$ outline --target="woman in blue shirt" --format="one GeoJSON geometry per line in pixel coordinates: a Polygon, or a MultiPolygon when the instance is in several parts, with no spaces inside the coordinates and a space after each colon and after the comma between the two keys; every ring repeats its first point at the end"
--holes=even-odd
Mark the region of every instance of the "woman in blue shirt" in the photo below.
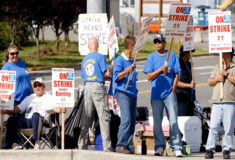
{"type": "Polygon", "coordinates": [[[134,48],[136,42],[136,38],[132,35],[128,35],[125,39],[124,43],[125,49],[125,51],[115,60],[114,65],[113,73],[114,79],[113,77],[114,83],[114,95],[120,108],[121,114],[121,123],[119,127],[118,140],[116,147],[116,152],[129,154],[132,152],[126,147],[128,147],[133,137],[136,120],[137,97],[138,90],[137,90],[136,86],[137,76],[138,74],[136,70],[136,66],[133,63],[134,61],[132,57],[132,52],[134,48]],[[133,72],[132,73],[129,84],[127,89],[125,89],[127,84],[128,78],[131,72],[133,72]]]}
{"type": "Polygon", "coordinates": [[[16,78],[15,97],[15,101],[14,106],[16,106],[22,102],[24,98],[25,98],[30,95],[31,95],[32,91],[29,74],[25,65],[23,61],[19,59],[18,58],[19,51],[17,46],[13,44],[10,44],[7,50],[7,52],[4,58],[4,64],[1,70],[16,71],[16,78]]]}

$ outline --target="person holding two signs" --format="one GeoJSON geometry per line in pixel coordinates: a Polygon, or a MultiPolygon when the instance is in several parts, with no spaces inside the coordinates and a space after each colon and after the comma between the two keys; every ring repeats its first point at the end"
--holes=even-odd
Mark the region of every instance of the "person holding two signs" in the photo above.
{"type": "Polygon", "coordinates": [[[233,135],[235,119],[235,93],[234,95],[235,89],[235,64],[232,60],[234,53],[234,49],[232,46],[232,52],[223,52],[222,56],[223,60],[223,64],[225,69],[220,69],[220,66],[218,65],[215,66],[211,74],[209,81],[209,86],[214,86],[212,98],[213,105],[210,123],[210,130],[209,135],[207,140],[206,149],[207,151],[205,157],[206,159],[213,158],[213,154],[215,153],[215,146],[221,122],[223,122],[224,130],[225,130],[225,134],[223,138],[223,158],[225,159],[229,159],[230,157],[230,152],[232,151],[233,145],[233,135]],[[218,82],[223,82],[223,90],[224,96],[222,100],[220,98],[220,83],[218,82]]]}
{"type": "Polygon", "coordinates": [[[134,63],[134,59],[132,57],[132,53],[135,46],[136,40],[135,36],[129,35],[125,38],[124,42],[125,50],[115,61],[114,66],[114,73],[113,71],[114,79],[113,77],[114,83],[114,95],[120,108],[121,114],[121,123],[119,127],[118,137],[118,141],[116,147],[116,152],[129,154],[132,152],[131,151],[127,149],[133,137],[135,127],[136,119],[137,97],[138,91],[136,85],[137,78],[138,72],[137,74],[136,66],[132,63],[134,63]],[[131,72],[133,72],[132,73],[129,84],[127,90],[126,87],[128,79],[128,78],[131,72]]]}
{"type": "Polygon", "coordinates": [[[182,150],[181,152],[182,144],[181,135],[179,130],[177,121],[178,111],[178,106],[176,94],[175,92],[179,78],[180,67],[178,59],[175,53],[172,50],[171,52],[168,64],[168,66],[164,64],[167,57],[168,50],[165,49],[166,41],[165,37],[161,34],[157,34],[154,38],[153,43],[154,41],[156,51],[150,54],[144,67],[143,72],[147,74],[147,78],[151,83],[151,102],[153,114],[154,124],[155,155],[162,156],[163,152],[166,147],[165,141],[162,129],[162,123],[164,108],[165,107],[170,126],[170,139],[171,145],[174,150],[174,155],[177,157],[182,157],[182,150]],[[163,75],[164,72],[167,72],[165,78],[163,75]]]}
{"type": "Polygon", "coordinates": [[[98,114],[101,132],[103,143],[103,147],[104,151],[113,151],[112,149],[110,135],[110,124],[111,116],[108,104],[108,97],[107,92],[104,87],[104,75],[110,77],[112,73],[112,66],[108,68],[105,57],[102,54],[98,53],[99,43],[97,38],[93,37],[89,39],[88,46],[90,53],[83,59],[81,67],[81,71],[80,76],[84,79],[85,87],[85,105],[86,119],[84,120],[85,124],[83,124],[80,136],[78,141],[78,145],[79,149],[87,149],[88,131],[89,127],[91,127],[93,113],[95,108],[98,114]]]}

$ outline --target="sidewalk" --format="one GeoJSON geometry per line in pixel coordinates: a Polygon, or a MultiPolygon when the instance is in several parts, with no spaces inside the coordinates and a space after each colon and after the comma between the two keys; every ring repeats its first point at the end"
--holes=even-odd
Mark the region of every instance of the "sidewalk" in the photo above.
{"type": "MultiPolygon", "coordinates": [[[[178,159],[182,159],[180,158],[163,156],[161,157],[157,156],[137,155],[130,155],[117,153],[103,152],[99,151],[77,150],[17,150],[19,151],[11,150],[0,150],[0,159],[3,160],[150,160],[157,159],[161,160],[178,159]]],[[[190,156],[184,156],[183,159],[186,160],[193,160],[204,159],[205,152],[201,153],[194,153],[190,156]]],[[[224,159],[221,152],[214,155],[214,159],[220,160],[224,159]]],[[[231,159],[235,159],[235,154],[233,151],[231,154],[231,159]]]]}

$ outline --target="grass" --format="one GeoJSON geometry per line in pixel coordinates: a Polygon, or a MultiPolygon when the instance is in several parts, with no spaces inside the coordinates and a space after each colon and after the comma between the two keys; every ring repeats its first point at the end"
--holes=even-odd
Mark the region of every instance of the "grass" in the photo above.
{"type": "MultiPolygon", "coordinates": [[[[37,49],[35,41],[31,41],[27,43],[25,47],[23,47],[19,48],[19,58],[22,59],[25,63],[27,67],[61,67],[76,66],[81,62],[84,57],[85,56],[80,56],[80,54],[78,51],[78,42],[69,42],[69,46],[67,50],[62,41],[60,44],[59,51],[60,52],[56,53],[55,45],[55,41],[50,41],[40,42],[40,59],[37,59],[37,52],[36,54],[37,49]]],[[[148,57],[148,55],[155,51],[155,49],[152,41],[146,41],[144,48],[139,52],[138,57],[139,58],[148,57]]],[[[195,46],[196,52],[195,50],[194,54],[201,54],[208,53],[208,50],[205,50],[199,47],[195,46]]],[[[119,41],[119,51],[116,56],[119,56],[124,49],[124,45],[123,41],[119,41]]],[[[177,42],[174,42],[174,43],[171,50],[178,54],[178,46],[177,42]]],[[[6,51],[0,51],[0,57],[4,57],[6,53],[6,51]]],[[[168,41],[166,47],[168,50],[169,46],[169,42],[168,41]]],[[[0,67],[2,67],[2,62],[0,62],[0,67]]],[[[107,55],[107,59],[108,61],[108,57],[107,55]]]]}

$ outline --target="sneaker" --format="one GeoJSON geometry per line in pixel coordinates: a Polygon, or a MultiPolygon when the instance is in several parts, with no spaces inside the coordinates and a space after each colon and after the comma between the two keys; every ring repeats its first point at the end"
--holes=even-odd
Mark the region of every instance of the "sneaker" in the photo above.
{"type": "Polygon", "coordinates": [[[109,148],[107,149],[103,150],[106,152],[114,152],[114,150],[109,148]]]}
{"type": "Polygon", "coordinates": [[[223,159],[230,159],[230,151],[226,150],[224,150],[223,153],[223,159]]]}
{"type": "Polygon", "coordinates": [[[174,152],[174,156],[177,157],[183,157],[182,152],[181,150],[177,150],[175,151],[174,152]]]}
{"type": "Polygon", "coordinates": [[[213,155],[214,154],[212,150],[207,150],[206,152],[205,159],[210,159],[214,158],[213,155]]]}
{"type": "Polygon", "coordinates": [[[18,150],[22,149],[22,146],[16,143],[13,143],[12,146],[13,151],[14,150],[18,150]]]}
{"type": "Polygon", "coordinates": [[[158,148],[155,152],[155,156],[162,156],[164,151],[163,148],[159,147],[161,148],[158,148]]]}
{"type": "Polygon", "coordinates": [[[121,147],[115,151],[118,153],[131,154],[133,153],[126,148],[128,147],[121,147]]]}
{"type": "Polygon", "coordinates": [[[35,145],[34,149],[39,150],[40,148],[41,143],[40,142],[38,139],[35,143],[35,145]]]}

